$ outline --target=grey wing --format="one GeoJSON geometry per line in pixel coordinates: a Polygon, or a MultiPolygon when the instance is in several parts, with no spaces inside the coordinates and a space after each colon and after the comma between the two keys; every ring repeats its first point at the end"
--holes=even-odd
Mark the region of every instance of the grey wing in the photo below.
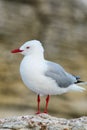
{"type": "Polygon", "coordinates": [[[55,62],[46,61],[46,63],[48,67],[48,71],[45,72],[45,76],[47,76],[53,79],[54,80],[55,80],[59,87],[65,88],[72,84],[76,83],[77,81],[76,77],[66,72],[63,68],[63,67],[58,64],[54,63],[55,62]]]}

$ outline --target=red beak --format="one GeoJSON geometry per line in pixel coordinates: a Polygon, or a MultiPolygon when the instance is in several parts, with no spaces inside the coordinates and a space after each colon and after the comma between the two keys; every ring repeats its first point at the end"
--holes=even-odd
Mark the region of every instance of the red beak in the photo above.
{"type": "Polygon", "coordinates": [[[22,52],[24,50],[16,49],[14,50],[12,50],[11,53],[15,53],[22,52]]]}

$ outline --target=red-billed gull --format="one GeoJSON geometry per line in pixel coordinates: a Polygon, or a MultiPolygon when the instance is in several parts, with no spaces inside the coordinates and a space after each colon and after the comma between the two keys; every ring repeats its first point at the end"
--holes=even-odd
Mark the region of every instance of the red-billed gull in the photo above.
{"type": "Polygon", "coordinates": [[[59,95],[73,90],[74,91],[79,91],[81,92],[85,90],[85,88],[83,88],[77,85],[77,84],[81,82],[79,76],[75,76],[71,74],[66,72],[63,67],[58,64],[54,63],[55,62],[48,61],[44,59],[44,50],[42,44],[41,45],[40,41],[34,40],[30,40],[32,41],[28,41],[22,45],[19,49],[12,50],[12,53],[18,53],[18,52],[24,55],[24,57],[20,65],[20,71],[21,77],[25,85],[30,89],[37,94],[38,109],[37,114],[41,113],[40,112],[40,97],[41,95],[45,95],[47,96],[46,101],[46,106],[44,112],[45,113],[49,112],[47,110],[50,95],[55,95],[59,94],[59,95]]]}

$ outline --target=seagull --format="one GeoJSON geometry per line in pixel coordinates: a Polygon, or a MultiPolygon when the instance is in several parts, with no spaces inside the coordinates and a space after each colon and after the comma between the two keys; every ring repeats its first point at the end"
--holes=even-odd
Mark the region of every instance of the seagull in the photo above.
{"type": "Polygon", "coordinates": [[[40,41],[36,40],[26,41],[20,48],[10,51],[13,53],[20,53],[24,55],[24,57],[20,65],[20,71],[21,77],[25,85],[31,90],[37,94],[37,105],[38,109],[36,114],[40,114],[40,96],[47,96],[46,99],[46,105],[44,111],[44,113],[48,113],[48,106],[49,100],[51,95],[60,95],[67,92],[72,91],[78,91],[82,92],[86,89],[82,87],[77,84],[84,81],[81,81],[79,76],[76,76],[69,73],[60,65],[56,63],[49,61],[44,58],[44,49],[40,41]]]}

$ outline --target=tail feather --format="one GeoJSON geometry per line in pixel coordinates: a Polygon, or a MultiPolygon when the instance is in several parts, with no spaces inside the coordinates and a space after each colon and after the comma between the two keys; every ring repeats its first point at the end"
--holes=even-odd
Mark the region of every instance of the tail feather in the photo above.
{"type": "Polygon", "coordinates": [[[86,90],[85,88],[81,87],[76,84],[73,84],[69,86],[70,91],[77,91],[82,92],[86,90]]]}
{"type": "Polygon", "coordinates": [[[74,91],[78,91],[82,92],[87,89],[84,88],[82,87],[81,86],[86,85],[87,85],[87,82],[82,81],[80,80],[80,76],[75,76],[74,74],[74,76],[76,79],[77,80],[74,84],[70,85],[70,89],[74,91]],[[80,86],[78,85],[82,85],[80,86]]]}
{"type": "Polygon", "coordinates": [[[87,86],[87,82],[81,81],[83,82],[79,82],[78,85],[82,85],[87,86]]]}

